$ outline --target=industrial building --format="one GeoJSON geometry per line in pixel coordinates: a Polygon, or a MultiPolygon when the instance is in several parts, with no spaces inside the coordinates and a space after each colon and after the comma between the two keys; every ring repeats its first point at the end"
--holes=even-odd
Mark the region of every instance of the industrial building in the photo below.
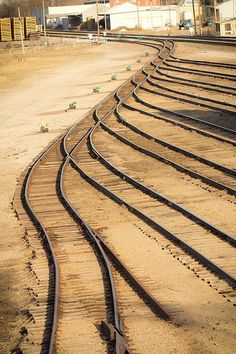
{"type": "Polygon", "coordinates": [[[216,7],[216,11],[217,21],[219,22],[220,26],[220,34],[223,36],[236,36],[236,1],[234,0],[229,0],[220,4],[216,7]]]}
{"type": "Polygon", "coordinates": [[[130,28],[141,27],[139,28],[147,29],[159,27],[163,27],[170,24],[174,26],[179,22],[178,6],[173,5],[171,6],[140,6],[137,10],[137,6],[128,2],[112,7],[109,11],[110,20],[110,24],[111,30],[124,26],[130,28]]]}
{"type": "MultiPolygon", "coordinates": [[[[167,26],[168,25],[176,26],[179,21],[179,7],[175,5],[167,6],[138,6],[130,2],[126,2],[119,5],[111,7],[109,3],[98,3],[99,25],[104,28],[105,18],[106,20],[107,28],[112,30],[120,27],[135,28],[139,27],[145,29],[167,26]]],[[[86,5],[49,7],[45,8],[46,23],[48,28],[65,30],[68,29],[95,29],[97,24],[97,4],[84,4],[86,5]]],[[[36,16],[37,24],[43,25],[43,20],[42,9],[35,8],[31,15],[36,16]]]]}
{"type": "MultiPolygon", "coordinates": [[[[94,29],[97,17],[97,11],[96,4],[86,4],[84,5],[67,6],[47,7],[45,8],[45,12],[47,28],[56,29],[61,29],[65,30],[70,29],[80,29],[81,27],[89,29],[94,29]]],[[[43,25],[43,12],[41,8],[36,8],[32,10],[32,15],[36,17],[37,25],[43,25]]],[[[109,3],[105,5],[99,3],[98,5],[99,17],[100,21],[104,20],[104,15],[108,12],[109,8],[109,3]]]]}

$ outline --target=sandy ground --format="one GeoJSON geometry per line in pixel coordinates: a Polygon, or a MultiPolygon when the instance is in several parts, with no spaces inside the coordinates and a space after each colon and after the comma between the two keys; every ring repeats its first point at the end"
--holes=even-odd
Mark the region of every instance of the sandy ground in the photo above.
{"type": "Polygon", "coordinates": [[[24,289],[27,285],[27,273],[26,269],[27,253],[22,238],[24,232],[12,210],[11,204],[18,178],[22,171],[43,148],[66,128],[80,119],[93,107],[126,79],[143,64],[136,64],[136,58],[144,53],[145,48],[137,45],[117,44],[110,44],[98,46],[82,46],[78,49],[72,49],[62,52],[61,58],[58,51],[54,54],[42,51],[37,56],[28,54],[26,60],[23,64],[16,55],[12,55],[10,61],[6,59],[5,63],[1,62],[0,75],[1,82],[0,87],[1,137],[0,161],[1,165],[0,172],[1,179],[0,192],[1,196],[0,213],[0,222],[1,230],[0,247],[1,251],[0,266],[0,353],[6,353],[15,345],[22,322],[19,312],[26,306],[29,300],[24,289]],[[49,133],[41,134],[39,130],[42,122],[47,122],[49,126],[49,133]],[[77,109],[65,112],[72,101],[77,101],[77,109]],[[96,86],[100,86],[100,94],[94,94],[91,90],[96,86]],[[117,81],[110,81],[112,72],[118,74],[117,81]],[[132,73],[125,71],[126,65],[132,65],[132,73]]]}

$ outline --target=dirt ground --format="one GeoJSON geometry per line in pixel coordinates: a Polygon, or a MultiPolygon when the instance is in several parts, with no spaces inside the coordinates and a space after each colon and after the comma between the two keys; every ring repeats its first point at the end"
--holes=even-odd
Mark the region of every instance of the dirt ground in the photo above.
{"type": "MultiPolygon", "coordinates": [[[[82,45],[78,48],[51,50],[46,50],[27,52],[26,59],[23,63],[20,54],[1,52],[0,57],[0,106],[1,116],[0,121],[1,127],[0,136],[1,140],[0,159],[1,166],[0,171],[1,184],[0,189],[1,200],[0,209],[0,224],[1,230],[0,247],[1,251],[0,262],[0,353],[8,353],[16,344],[23,321],[19,312],[26,307],[29,301],[26,290],[28,273],[26,268],[27,254],[22,237],[24,232],[13,212],[11,204],[18,179],[23,169],[28,166],[34,157],[41,152],[46,145],[64,130],[83,117],[87,112],[131,75],[150,58],[145,58],[141,64],[136,64],[136,58],[144,53],[145,47],[134,45],[108,43],[110,44],[97,46],[82,45]],[[49,133],[40,133],[40,127],[43,121],[49,124],[49,133]],[[69,104],[73,101],[77,102],[77,110],[67,110],[69,104]],[[100,86],[100,93],[96,94],[92,92],[95,86],[100,86]],[[111,76],[114,72],[118,75],[116,81],[111,81],[111,76]],[[132,65],[132,71],[126,71],[126,65],[132,65]]],[[[150,51],[154,54],[154,50],[150,51]]]]}
{"type": "MultiPolygon", "coordinates": [[[[26,307],[29,301],[26,290],[28,276],[26,265],[28,255],[22,238],[24,231],[12,210],[11,204],[18,178],[24,168],[28,166],[34,157],[41,152],[44,147],[64,130],[83,117],[93,107],[126,79],[143,64],[136,64],[136,58],[145,52],[144,46],[111,43],[100,46],[82,46],[76,49],[71,48],[54,50],[31,51],[26,55],[26,60],[22,63],[20,54],[0,52],[0,106],[1,116],[0,121],[1,127],[0,136],[1,140],[0,159],[1,166],[0,171],[1,180],[0,191],[1,196],[0,211],[0,222],[1,230],[0,247],[1,251],[0,258],[0,354],[8,353],[16,344],[20,329],[23,325],[23,320],[19,312],[26,307]],[[41,122],[47,122],[49,127],[49,133],[40,133],[41,122]],[[77,102],[77,110],[67,110],[69,104],[73,101],[77,102]],[[94,95],[92,91],[95,86],[100,86],[100,93],[94,95]],[[110,81],[112,73],[119,74],[116,81],[110,81]],[[132,65],[132,73],[125,71],[126,65],[132,65]]],[[[221,48],[189,45],[187,55],[184,45],[178,44],[176,54],[180,57],[188,57],[202,60],[208,58],[213,61],[235,61],[235,49],[219,50],[221,48]]]]}

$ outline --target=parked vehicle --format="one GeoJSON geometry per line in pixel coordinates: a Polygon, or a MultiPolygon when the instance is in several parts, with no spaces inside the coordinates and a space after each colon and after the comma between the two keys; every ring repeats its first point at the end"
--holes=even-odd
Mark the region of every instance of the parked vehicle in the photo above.
{"type": "Polygon", "coordinates": [[[209,27],[213,25],[214,24],[214,20],[212,18],[208,18],[207,20],[206,18],[205,25],[205,26],[209,27]]]}
{"type": "Polygon", "coordinates": [[[184,30],[187,29],[187,30],[193,27],[192,21],[191,19],[187,19],[180,22],[182,23],[179,24],[179,28],[180,30],[184,30]]]}

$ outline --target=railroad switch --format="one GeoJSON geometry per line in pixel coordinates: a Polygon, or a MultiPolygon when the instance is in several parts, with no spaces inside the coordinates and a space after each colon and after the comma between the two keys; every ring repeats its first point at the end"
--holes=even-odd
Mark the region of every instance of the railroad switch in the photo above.
{"type": "Polygon", "coordinates": [[[116,349],[115,354],[132,354],[132,353],[129,348],[127,343],[125,337],[118,332],[112,324],[105,321],[101,321],[100,329],[102,334],[105,336],[107,340],[111,342],[115,342],[117,344],[115,345],[116,349]]]}
{"type": "Polygon", "coordinates": [[[115,340],[115,329],[113,325],[112,324],[105,321],[101,321],[100,329],[102,334],[107,338],[107,340],[111,341],[115,340]]]}

